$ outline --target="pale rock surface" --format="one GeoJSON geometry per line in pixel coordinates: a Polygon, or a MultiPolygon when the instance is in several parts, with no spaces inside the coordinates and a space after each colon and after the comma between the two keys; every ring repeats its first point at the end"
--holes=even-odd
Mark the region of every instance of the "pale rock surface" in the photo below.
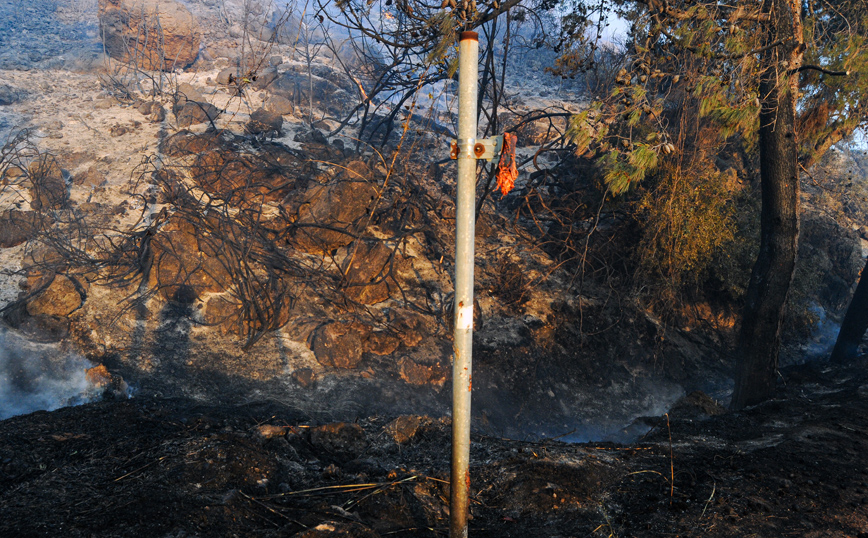
{"type": "Polygon", "coordinates": [[[99,0],[99,20],[106,50],[111,57],[126,62],[136,63],[139,68],[147,70],[161,70],[168,71],[189,66],[194,62],[198,55],[200,43],[200,28],[192,14],[181,4],[172,0],[99,0]]]}

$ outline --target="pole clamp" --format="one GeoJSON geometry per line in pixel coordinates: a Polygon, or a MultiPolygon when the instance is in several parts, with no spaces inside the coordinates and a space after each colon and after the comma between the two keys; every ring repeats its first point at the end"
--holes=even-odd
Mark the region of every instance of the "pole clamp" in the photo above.
{"type": "Polygon", "coordinates": [[[481,160],[486,160],[491,162],[499,158],[503,145],[503,135],[499,135],[488,138],[480,139],[451,140],[451,144],[450,159],[467,158],[481,160]]]}

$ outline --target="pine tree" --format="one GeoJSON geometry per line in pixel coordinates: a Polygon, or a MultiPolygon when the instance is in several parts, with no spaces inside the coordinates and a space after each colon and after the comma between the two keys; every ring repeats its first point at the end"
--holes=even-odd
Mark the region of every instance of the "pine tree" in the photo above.
{"type": "MultiPolygon", "coordinates": [[[[868,77],[861,76],[868,66],[868,14],[861,3],[776,0],[703,3],[662,0],[623,0],[615,4],[615,13],[630,21],[629,49],[631,61],[618,75],[614,89],[587,112],[574,118],[571,133],[580,152],[598,152],[611,193],[625,192],[650,175],[682,148],[672,142],[685,139],[684,122],[671,122],[674,107],[691,97],[699,102],[699,118],[716,123],[721,139],[758,153],[762,199],[759,253],[747,288],[738,345],[735,388],[731,407],[738,409],[761,402],[773,395],[784,311],[796,264],[799,223],[799,172],[817,161],[832,145],[846,138],[864,122],[868,77]]],[[[599,46],[589,29],[597,23],[586,14],[606,11],[602,4],[595,9],[585,4],[570,14],[564,37],[565,50],[557,68],[560,72],[592,70],[599,46]]]]}

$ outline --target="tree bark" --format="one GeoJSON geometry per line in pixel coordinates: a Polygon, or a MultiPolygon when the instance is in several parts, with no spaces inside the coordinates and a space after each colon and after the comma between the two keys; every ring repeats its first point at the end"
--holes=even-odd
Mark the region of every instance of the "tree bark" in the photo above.
{"type": "Polygon", "coordinates": [[[868,261],[862,272],[856,290],[843,320],[830,360],[831,362],[840,363],[847,362],[855,358],[860,343],[868,327],[868,261]]]}
{"type": "Polygon", "coordinates": [[[736,410],[762,402],[772,396],[775,386],[784,310],[795,267],[799,229],[799,198],[798,153],[795,132],[795,103],[798,93],[793,74],[787,75],[787,70],[797,68],[801,58],[801,27],[798,9],[794,10],[792,0],[765,0],[762,12],[770,14],[766,35],[769,44],[785,40],[783,44],[770,49],[763,54],[759,94],[761,98],[759,137],[761,192],[762,197],[760,251],[752,272],[746,295],[746,301],[739,337],[739,355],[736,367],[735,387],[731,407],[736,410]]]}

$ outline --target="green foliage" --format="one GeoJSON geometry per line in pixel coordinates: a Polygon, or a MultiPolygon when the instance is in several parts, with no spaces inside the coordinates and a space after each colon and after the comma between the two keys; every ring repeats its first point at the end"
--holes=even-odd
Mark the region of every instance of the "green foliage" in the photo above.
{"type": "Polygon", "coordinates": [[[663,167],[656,176],[656,184],[644,192],[638,205],[645,226],[639,248],[642,272],[660,282],[667,295],[678,296],[687,288],[696,289],[708,275],[712,262],[719,256],[730,257],[737,229],[736,212],[736,199],[740,191],[738,180],[732,170],[722,173],[711,167],[684,175],[671,163],[663,167]]]}
{"type": "Polygon", "coordinates": [[[645,144],[635,144],[632,148],[623,152],[614,149],[605,154],[602,159],[605,182],[611,192],[616,195],[622,194],[641,181],[656,168],[658,160],[658,154],[652,147],[645,144]]]}

